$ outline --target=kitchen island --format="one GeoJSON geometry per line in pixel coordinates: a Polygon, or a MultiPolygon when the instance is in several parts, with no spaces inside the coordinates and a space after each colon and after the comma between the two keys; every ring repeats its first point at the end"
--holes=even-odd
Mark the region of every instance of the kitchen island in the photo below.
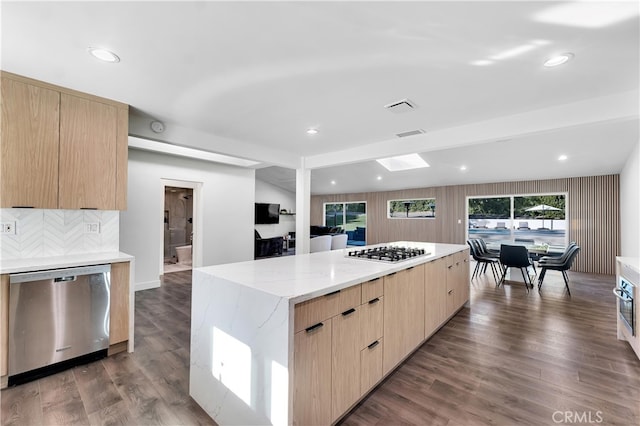
{"type": "Polygon", "coordinates": [[[349,249],[228,264],[194,269],[192,284],[190,395],[219,424],[331,424],[338,420],[461,308],[469,299],[469,251],[465,245],[407,242],[395,242],[391,245],[424,248],[426,255],[392,263],[350,258],[346,256],[349,249]]]}

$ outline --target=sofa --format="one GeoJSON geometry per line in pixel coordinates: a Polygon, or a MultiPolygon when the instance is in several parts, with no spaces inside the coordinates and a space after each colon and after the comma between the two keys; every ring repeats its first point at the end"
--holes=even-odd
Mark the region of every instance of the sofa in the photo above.
{"type": "Polygon", "coordinates": [[[283,242],[284,238],[280,237],[262,238],[257,230],[254,230],[255,234],[254,253],[254,259],[271,256],[278,255],[282,255],[283,249],[283,242]]]}
{"type": "Polygon", "coordinates": [[[310,225],[310,235],[311,237],[323,235],[333,235],[337,234],[344,233],[344,231],[341,227],[337,226],[333,227],[324,226],[310,225]]]}

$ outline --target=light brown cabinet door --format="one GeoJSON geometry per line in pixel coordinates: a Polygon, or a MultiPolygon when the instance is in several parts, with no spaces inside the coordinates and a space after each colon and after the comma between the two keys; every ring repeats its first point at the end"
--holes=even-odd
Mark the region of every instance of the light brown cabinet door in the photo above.
{"type": "Polygon", "coordinates": [[[8,372],[8,344],[9,322],[9,286],[10,282],[8,273],[0,276],[0,334],[1,338],[0,343],[0,376],[5,376],[8,372]]]}
{"type": "Polygon", "coordinates": [[[2,112],[0,162],[0,208],[27,207],[49,209],[58,208],[58,166],[60,94],[55,91],[31,85],[2,76],[1,83],[2,112]]]}
{"type": "Polygon", "coordinates": [[[332,339],[331,320],[329,319],[294,334],[293,422],[294,425],[327,425],[332,422],[331,399],[331,349],[332,339]]]}
{"type": "Polygon", "coordinates": [[[60,106],[60,146],[59,179],[59,209],[91,209],[116,210],[116,181],[117,153],[116,149],[117,129],[117,112],[114,106],[62,93],[60,106]]]}
{"type": "Polygon", "coordinates": [[[109,341],[110,345],[122,342],[128,340],[129,328],[129,308],[130,284],[129,282],[130,262],[112,263],[111,269],[110,304],[110,328],[109,341]]]}
{"type": "Polygon", "coordinates": [[[117,127],[116,150],[116,201],[115,210],[127,210],[128,172],[128,109],[120,108],[117,111],[117,127]]]}
{"type": "Polygon", "coordinates": [[[381,380],[383,372],[383,337],[370,343],[368,346],[361,350],[361,394],[364,395],[381,380]]]}
{"type": "Polygon", "coordinates": [[[331,421],[334,421],[351,407],[360,397],[360,354],[361,350],[360,343],[360,306],[356,306],[332,318],[332,367],[331,371],[332,393],[332,414],[331,421]]]}
{"type": "Polygon", "coordinates": [[[360,306],[361,312],[361,332],[360,349],[364,348],[383,336],[383,327],[384,297],[380,296],[372,299],[360,306]]]}
{"type": "Polygon", "coordinates": [[[447,269],[446,258],[441,258],[425,264],[425,338],[432,334],[447,318],[447,269]]]}
{"type": "Polygon", "coordinates": [[[425,298],[424,287],[424,265],[413,267],[384,277],[384,330],[383,334],[385,341],[383,349],[383,370],[385,374],[391,370],[407,355],[421,343],[424,338],[424,328],[425,324],[424,317],[425,298]]]}
{"type": "Polygon", "coordinates": [[[449,316],[459,309],[469,298],[469,273],[468,250],[467,250],[447,256],[448,261],[447,270],[447,316],[449,316]]]}

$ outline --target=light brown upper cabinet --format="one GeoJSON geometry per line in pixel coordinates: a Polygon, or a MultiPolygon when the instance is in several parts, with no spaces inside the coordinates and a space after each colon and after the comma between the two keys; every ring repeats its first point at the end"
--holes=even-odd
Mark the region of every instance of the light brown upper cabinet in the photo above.
{"type": "Polygon", "coordinates": [[[126,210],[127,173],[128,105],[8,73],[2,71],[2,157],[0,165],[2,172],[2,195],[0,207],[20,207],[78,209],[126,210]]]}
{"type": "Polygon", "coordinates": [[[17,207],[22,206],[51,209],[58,208],[58,161],[60,92],[24,83],[7,78],[3,75],[1,80],[2,116],[1,132],[0,195],[0,207],[17,207]]]}

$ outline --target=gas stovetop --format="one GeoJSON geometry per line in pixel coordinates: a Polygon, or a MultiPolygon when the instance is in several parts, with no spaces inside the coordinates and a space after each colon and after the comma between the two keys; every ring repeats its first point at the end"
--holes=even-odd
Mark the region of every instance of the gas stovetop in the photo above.
{"type": "Polygon", "coordinates": [[[392,246],[381,246],[377,247],[348,251],[347,257],[358,259],[370,260],[387,262],[391,263],[404,261],[421,256],[429,255],[431,253],[426,253],[424,249],[416,248],[392,246]]]}

